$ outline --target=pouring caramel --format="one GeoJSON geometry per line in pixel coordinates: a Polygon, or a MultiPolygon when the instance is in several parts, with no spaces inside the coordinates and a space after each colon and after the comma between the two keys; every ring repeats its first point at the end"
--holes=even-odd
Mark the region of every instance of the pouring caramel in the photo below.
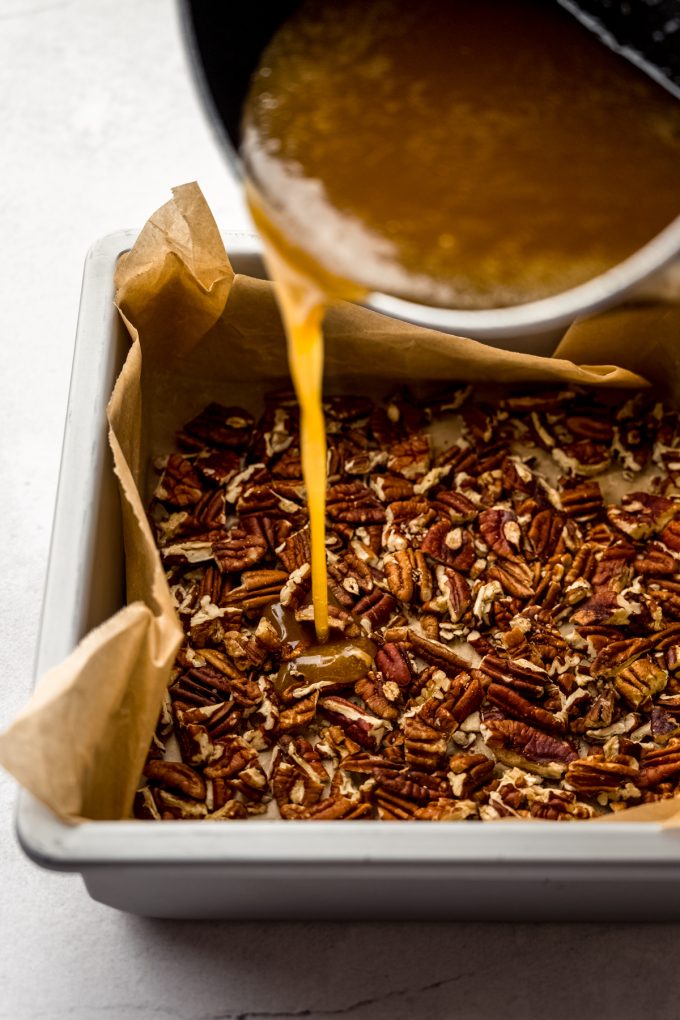
{"type": "Polygon", "coordinates": [[[312,563],[312,591],[315,625],[318,641],[325,642],[328,636],[328,588],[325,549],[325,501],[327,478],[325,425],[322,407],[323,362],[324,358],[322,324],[324,313],[329,302],[340,297],[358,299],[362,294],[359,288],[343,282],[320,270],[316,272],[305,262],[304,253],[291,244],[277,229],[269,217],[262,200],[253,186],[249,184],[246,189],[250,209],[263,241],[266,258],[275,287],[288,342],[288,359],[292,379],[300,407],[300,439],[302,470],[305,483],[309,516],[312,563]]]}
{"type": "Polygon", "coordinates": [[[583,282],[624,260],[668,224],[680,211],[680,104],[660,86],[596,40],[555,4],[540,0],[426,0],[422,3],[307,0],[274,36],[253,78],[244,116],[242,151],[249,179],[248,198],[275,285],[288,339],[290,370],[301,407],[301,454],[310,518],[314,614],[318,642],[328,639],[328,613],[325,544],[326,443],[321,401],[323,361],[322,322],[328,304],[339,299],[359,300],[373,289],[429,303],[469,309],[510,306],[554,294],[583,282]]]}
{"type": "Polygon", "coordinates": [[[355,683],[367,675],[373,664],[377,647],[374,642],[365,637],[357,637],[350,640],[338,640],[317,644],[310,644],[303,626],[296,620],[294,612],[279,604],[268,606],[264,616],[272,622],[281,640],[288,644],[300,646],[300,653],[281,667],[274,685],[280,693],[294,684],[324,682],[331,686],[343,686],[355,683]]]}

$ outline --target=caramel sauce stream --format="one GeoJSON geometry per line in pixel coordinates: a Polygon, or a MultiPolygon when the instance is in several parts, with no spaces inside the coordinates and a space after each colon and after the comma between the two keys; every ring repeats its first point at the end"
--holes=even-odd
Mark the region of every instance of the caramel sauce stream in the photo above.
{"type": "Polygon", "coordinates": [[[326,309],[331,301],[341,298],[355,300],[364,295],[360,288],[320,271],[314,274],[312,262],[305,259],[304,253],[294,247],[275,226],[264,202],[252,184],[247,182],[246,192],[250,210],[263,242],[266,261],[274,284],[287,338],[289,368],[300,408],[300,440],[302,469],[306,490],[310,529],[312,564],[312,594],[317,640],[322,643],[328,639],[328,587],[325,542],[325,514],[327,475],[327,453],[325,424],[322,405],[324,350],[322,324],[326,309]]]}

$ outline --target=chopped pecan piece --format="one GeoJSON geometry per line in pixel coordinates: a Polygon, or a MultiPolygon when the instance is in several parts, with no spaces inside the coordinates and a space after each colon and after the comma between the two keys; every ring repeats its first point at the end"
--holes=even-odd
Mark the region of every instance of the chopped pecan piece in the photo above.
{"type": "Polygon", "coordinates": [[[162,475],[154,494],[157,499],[167,502],[176,507],[183,507],[197,503],[203,495],[203,491],[200,480],[190,461],[178,454],[171,454],[165,462],[162,475]]]}
{"type": "Polygon", "coordinates": [[[387,720],[374,716],[362,709],[354,703],[338,696],[329,696],[319,700],[319,709],[329,718],[346,732],[356,743],[370,751],[377,751],[386,732],[391,729],[391,724],[387,720]]]}
{"type": "Polygon", "coordinates": [[[482,512],[479,517],[480,533],[490,550],[500,557],[506,559],[513,559],[517,557],[521,543],[521,530],[515,512],[502,508],[492,508],[482,512]]]}
{"type": "Polygon", "coordinates": [[[387,463],[388,470],[407,479],[412,480],[426,474],[430,465],[431,454],[430,441],[428,435],[415,433],[411,435],[406,439],[393,445],[390,450],[387,463]]]}
{"type": "Polygon", "coordinates": [[[370,670],[366,677],[358,681],[355,686],[355,691],[358,696],[363,699],[369,709],[381,718],[393,721],[399,717],[399,711],[396,705],[401,699],[399,686],[393,681],[386,680],[382,674],[370,670]]]}
{"type": "Polygon", "coordinates": [[[216,536],[212,542],[212,554],[220,569],[224,572],[232,572],[241,571],[253,566],[264,558],[267,553],[267,540],[255,522],[245,518],[240,525],[235,527],[221,536],[216,536]]]}
{"type": "Polygon", "coordinates": [[[512,766],[518,765],[532,772],[551,778],[557,778],[562,775],[566,766],[578,756],[568,743],[522,722],[509,719],[490,720],[488,744],[499,760],[512,766]]]}
{"type": "Polygon", "coordinates": [[[442,761],[448,746],[446,737],[437,729],[429,725],[418,716],[406,718],[401,726],[404,737],[405,759],[409,766],[428,771],[434,771],[442,761]]]}
{"type": "Polygon", "coordinates": [[[675,515],[676,511],[675,505],[671,499],[642,492],[635,492],[627,495],[622,498],[620,506],[612,506],[607,508],[607,516],[613,525],[635,540],[639,540],[663,531],[675,515]]]}
{"type": "Polygon", "coordinates": [[[333,486],[327,490],[326,511],[328,516],[331,520],[353,524],[370,523],[382,523],[385,519],[385,509],[370,489],[362,483],[358,482],[343,483],[333,486]]]}
{"type": "Polygon", "coordinates": [[[568,763],[564,778],[566,787],[579,793],[606,799],[639,799],[639,790],[636,785],[639,778],[639,766],[635,759],[621,755],[608,759],[595,755],[573,760],[568,763]]]}
{"type": "Polygon", "coordinates": [[[668,673],[648,656],[638,660],[618,672],[614,680],[614,686],[621,697],[635,710],[648,701],[656,694],[663,690],[668,680],[668,673]]]}
{"type": "Polygon", "coordinates": [[[598,482],[592,480],[588,481],[582,481],[575,485],[571,485],[561,493],[561,503],[564,514],[568,517],[580,521],[592,520],[603,508],[604,502],[600,486],[598,482]]]}
{"type": "Polygon", "coordinates": [[[177,435],[178,442],[184,449],[201,451],[206,447],[213,448],[244,449],[250,440],[254,421],[249,412],[237,407],[225,407],[215,403],[210,404],[184,427],[177,435]]]}
{"type": "Polygon", "coordinates": [[[491,778],[494,772],[495,760],[483,754],[475,753],[459,753],[452,756],[449,761],[449,781],[454,797],[468,798],[478,789],[486,784],[491,778]]]}

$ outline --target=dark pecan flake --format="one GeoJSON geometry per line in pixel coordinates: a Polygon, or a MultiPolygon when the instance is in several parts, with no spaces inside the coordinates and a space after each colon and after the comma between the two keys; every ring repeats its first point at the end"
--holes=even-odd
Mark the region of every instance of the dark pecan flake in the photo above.
{"type": "Polygon", "coordinates": [[[177,433],[178,443],[185,449],[202,451],[205,447],[212,448],[244,449],[250,440],[254,419],[248,411],[238,407],[225,407],[216,403],[211,403],[177,433]]]}

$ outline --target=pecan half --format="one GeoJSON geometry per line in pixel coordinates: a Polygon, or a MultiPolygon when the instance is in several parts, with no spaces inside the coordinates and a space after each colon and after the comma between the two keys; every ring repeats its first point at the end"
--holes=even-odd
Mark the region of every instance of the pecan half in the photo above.
{"type": "Polygon", "coordinates": [[[494,681],[511,687],[519,693],[527,697],[537,699],[543,696],[549,680],[548,674],[543,669],[526,659],[515,659],[505,658],[490,652],[481,661],[479,669],[494,681]]]}
{"type": "Polygon", "coordinates": [[[517,557],[521,543],[521,530],[516,515],[512,511],[501,508],[492,508],[482,512],[479,517],[479,526],[482,537],[488,546],[497,556],[507,559],[513,559],[517,557]]]}
{"type": "Polygon", "coordinates": [[[532,772],[549,777],[558,777],[562,775],[566,766],[578,757],[572,747],[566,742],[519,721],[502,719],[490,721],[489,726],[490,733],[488,743],[498,759],[513,766],[518,765],[532,772]]]}
{"type": "Polygon", "coordinates": [[[659,749],[653,749],[645,752],[641,764],[637,785],[643,788],[653,787],[669,781],[676,781],[680,774],[680,740],[671,740],[666,747],[659,749]]]}
{"type": "Polygon", "coordinates": [[[523,600],[531,598],[534,594],[534,574],[528,565],[520,561],[502,560],[489,567],[488,577],[499,582],[503,590],[507,594],[523,600]]]}
{"type": "Polygon", "coordinates": [[[253,566],[264,558],[267,553],[267,542],[255,520],[251,522],[246,518],[237,526],[222,536],[216,536],[211,543],[213,556],[221,570],[225,572],[233,572],[243,570],[253,566]]]}
{"type": "Polygon", "coordinates": [[[415,557],[412,549],[402,549],[385,557],[384,566],[388,588],[397,600],[410,603],[414,593],[414,579],[415,557]]]}
{"type": "Polygon", "coordinates": [[[568,517],[580,521],[592,520],[604,507],[604,502],[601,489],[598,482],[591,480],[589,481],[582,481],[565,489],[561,495],[561,503],[564,514],[568,517]]]}
{"type": "Polygon", "coordinates": [[[565,728],[560,720],[540,706],[522,697],[517,691],[503,685],[493,683],[487,688],[486,695],[489,701],[500,708],[511,717],[549,731],[559,731],[565,728]]]}
{"type": "Polygon", "coordinates": [[[354,607],[354,614],[365,620],[374,628],[382,626],[389,620],[397,605],[396,600],[392,595],[383,592],[376,588],[371,592],[363,597],[354,607]]]}
{"type": "Polygon", "coordinates": [[[161,785],[175,792],[200,801],[205,799],[206,793],[206,786],[203,777],[188,765],[170,761],[153,760],[147,763],[144,769],[144,775],[150,783],[161,785]]]}
{"type": "Polygon", "coordinates": [[[650,700],[653,696],[664,689],[668,680],[668,674],[661,666],[649,657],[639,659],[618,672],[614,680],[614,685],[618,693],[634,710],[650,700]]]}
{"type": "Polygon", "coordinates": [[[406,761],[409,766],[430,771],[435,770],[441,762],[446,753],[448,744],[445,736],[437,729],[423,721],[419,716],[405,719],[402,726],[406,761]]]}
{"type": "Polygon", "coordinates": [[[630,799],[639,797],[639,791],[636,785],[639,777],[639,766],[635,759],[620,755],[608,760],[596,755],[573,760],[567,766],[564,778],[566,787],[582,794],[609,799],[630,799]]]}
{"type": "Polygon", "coordinates": [[[370,710],[381,718],[393,721],[399,717],[399,711],[395,704],[401,701],[399,686],[393,681],[389,681],[380,673],[369,671],[366,677],[358,681],[355,686],[355,692],[366,704],[370,710]]]}
{"type": "Polygon", "coordinates": [[[470,536],[459,528],[451,528],[448,521],[440,521],[432,526],[425,535],[421,545],[421,551],[447,566],[464,572],[470,569],[475,559],[474,547],[470,536]]]}
{"type": "Polygon", "coordinates": [[[426,638],[409,628],[407,643],[412,652],[430,664],[448,672],[452,670],[456,673],[467,668],[467,662],[450,649],[446,644],[426,638]]]}
{"type": "Polygon", "coordinates": [[[400,688],[407,687],[412,681],[412,668],[405,648],[400,644],[392,642],[387,642],[376,652],[375,663],[377,668],[383,675],[386,681],[394,683],[400,688]]]}
{"type": "Polygon", "coordinates": [[[370,489],[361,482],[352,482],[335,485],[327,490],[326,511],[328,516],[331,520],[354,524],[363,523],[382,523],[385,519],[385,509],[370,489]]]}

